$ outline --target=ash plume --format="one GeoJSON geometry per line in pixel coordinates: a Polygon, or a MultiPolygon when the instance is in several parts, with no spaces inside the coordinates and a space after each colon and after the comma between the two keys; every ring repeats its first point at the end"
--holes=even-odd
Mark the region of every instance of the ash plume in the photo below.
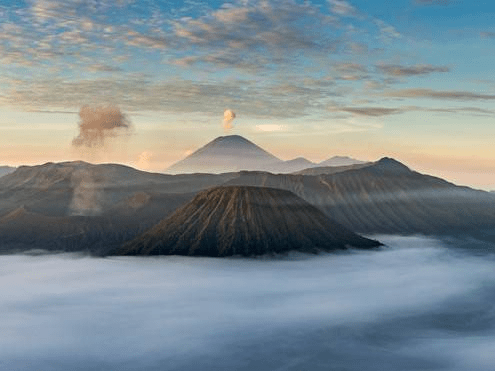
{"type": "Polygon", "coordinates": [[[224,116],[223,125],[224,129],[226,132],[231,130],[233,127],[233,122],[236,116],[235,112],[229,109],[226,109],[224,112],[224,116]]]}
{"type": "Polygon", "coordinates": [[[91,148],[104,146],[106,138],[115,137],[127,131],[132,127],[126,115],[121,112],[119,107],[112,105],[108,106],[95,106],[97,107],[83,106],[80,110],[79,114],[80,118],[79,127],[79,135],[72,140],[72,145],[78,147],[86,147],[91,148]]]}

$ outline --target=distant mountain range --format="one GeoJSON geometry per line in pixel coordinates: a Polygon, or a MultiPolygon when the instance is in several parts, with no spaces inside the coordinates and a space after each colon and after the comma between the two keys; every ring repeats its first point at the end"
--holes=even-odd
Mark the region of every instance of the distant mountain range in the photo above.
{"type": "Polygon", "coordinates": [[[276,157],[252,142],[241,136],[235,135],[218,137],[182,160],[169,167],[165,172],[173,174],[196,173],[218,173],[233,172],[243,170],[248,170],[267,171],[275,173],[290,173],[317,166],[346,166],[359,164],[363,164],[364,162],[347,157],[336,156],[317,164],[301,157],[288,161],[284,161],[276,157]]]}
{"type": "Polygon", "coordinates": [[[0,177],[4,176],[5,175],[9,174],[15,171],[16,169],[15,167],[5,166],[0,166],[0,177]]]}
{"type": "Polygon", "coordinates": [[[190,202],[148,231],[140,235],[116,251],[115,255],[174,255],[223,256],[242,255],[246,256],[282,253],[294,250],[313,253],[323,250],[328,251],[350,247],[361,248],[371,248],[381,246],[379,242],[361,237],[332,220],[317,208],[288,191],[277,189],[258,187],[217,187],[201,192],[190,202]]]}
{"type": "Polygon", "coordinates": [[[457,186],[442,179],[418,173],[392,158],[383,158],[377,162],[337,167],[315,167],[291,174],[276,174],[264,171],[243,171],[218,174],[200,174],[170,175],[144,172],[125,166],[113,164],[94,165],[82,162],[49,163],[37,166],[21,166],[13,173],[0,177],[0,253],[37,248],[70,251],[83,251],[104,255],[120,247],[166,219],[180,207],[186,205],[200,192],[218,186],[241,186],[264,187],[289,191],[322,211],[328,217],[353,232],[368,234],[390,233],[440,235],[467,234],[480,236],[495,229],[495,194],[457,186]]]}

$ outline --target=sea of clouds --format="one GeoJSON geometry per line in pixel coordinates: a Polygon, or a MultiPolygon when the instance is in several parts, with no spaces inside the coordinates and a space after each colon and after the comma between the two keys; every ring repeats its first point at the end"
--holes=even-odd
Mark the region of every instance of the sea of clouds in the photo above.
{"type": "Polygon", "coordinates": [[[0,255],[0,370],[74,371],[85,370],[365,370],[395,371],[404,370],[495,370],[495,245],[486,245],[487,249],[466,249],[470,242],[465,240],[461,246],[428,238],[378,236],[388,247],[375,251],[351,251],[313,256],[296,254],[280,259],[227,259],[172,257],[138,258],[134,257],[94,258],[68,254],[48,255],[0,255]]]}

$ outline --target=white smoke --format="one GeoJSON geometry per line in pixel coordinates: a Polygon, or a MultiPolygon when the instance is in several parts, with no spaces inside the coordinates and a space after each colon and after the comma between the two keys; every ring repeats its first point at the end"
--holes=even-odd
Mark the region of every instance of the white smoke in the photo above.
{"type": "Polygon", "coordinates": [[[230,131],[233,127],[233,122],[236,117],[236,113],[230,109],[226,109],[224,112],[223,126],[225,131],[227,132],[230,131]]]}
{"type": "Polygon", "coordinates": [[[136,167],[140,169],[148,170],[151,166],[150,162],[151,163],[153,156],[152,152],[148,151],[144,151],[138,156],[138,160],[136,162],[136,167]]]}
{"type": "Polygon", "coordinates": [[[70,206],[70,215],[75,216],[96,216],[101,214],[102,212],[103,190],[93,176],[90,170],[85,168],[76,170],[72,175],[71,180],[73,191],[73,197],[70,206]]]}

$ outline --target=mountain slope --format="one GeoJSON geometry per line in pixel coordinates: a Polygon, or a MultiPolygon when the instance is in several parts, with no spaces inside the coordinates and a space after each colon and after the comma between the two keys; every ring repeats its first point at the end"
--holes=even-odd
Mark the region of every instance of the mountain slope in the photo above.
{"type": "Polygon", "coordinates": [[[229,174],[217,175],[208,174],[198,175],[179,175],[175,176],[141,171],[126,166],[114,164],[107,164],[95,165],[79,161],[77,162],[51,163],[35,166],[21,166],[13,173],[0,178],[0,216],[22,205],[37,213],[51,216],[86,215],[97,215],[106,213],[115,205],[138,192],[143,192],[157,195],[164,194],[193,193],[217,185],[222,184],[234,176],[229,174]]]}
{"type": "Polygon", "coordinates": [[[270,253],[280,253],[292,250],[315,252],[319,250],[328,250],[343,249],[349,246],[361,248],[371,248],[381,245],[377,242],[358,236],[327,217],[318,209],[291,193],[286,191],[259,187],[217,187],[200,193],[189,203],[145,233],[139,236],[116,251],[116,255],[197,255],[201,256],[260,255],[270,253]]]}
{"type": "Polygon", "coordinates": [[[0,177],[4,176],[5,175],[9,174],[15,171],[16,169],[17,168],[6,166],[0,166],[0,177]]]}
{"type": "Polygon", "coordinates": [[[202,147],[184,159],[166,169],[166,173],[216,173],[229,172],[241,170],[269,170],[278,165],[284,162],[250,141],[238,135],[232,135],[217,138],[202,147]]]}
{"type": "Polygon", "coordinates": [[[233,177],[229,174],[219,175],[204,174],[195,176],[187,175],[175,176],[142,172],[126,166],[112,164],[94,165],[83,162],[67,162],[21,167],[15,172],[0,178],[0,251],[4,252],[40,248],[48,250],[85,251],[100,255],[149,228],[190,200],[196,192],[220,184],[233,177]]]}
{"type": "Polygon", "coordinates": [[[345,166],[358,165],[366,163],[365,161],[362,161],[351,158],[347,156],[335,156],[331,158],[321,162],[316,165],[320,167],[337,166],[345,166]]]}
{"type": "Polygon", "coordinates": [[[282,163],[272,168],[270,172],[277,173],[291,173],[295,172],[314,167],[315,165],[314,163],[302,157],[299,157],[292,160],[285,161],[282,163]]]}
{"type": "Polygon", "coordinates": [[[420,233],[431,234],[457,233],[495,227],[495,197],[488,192],[476,191],[466,187],[459,187],[444,180],[412,171],[402,164],[392,159],[385,158],[362,168],[348,170],[332,174],[323,174],[315,176],[271,174],[260,172],[241,172],[239,177],[228,181],[227,185],[239,185],[262,186],[289,190],[321,209],[328,215],[351,230],[363,233],[420,233]]]}
{"type": "Polygon", "coordinates": [[[344,166],[327,166],[319,167],[321,166],[309,167],[299,171],[293,172],[293,174],[300,175],[312,175],[314,176],[328,174],[333,174],[350,170],[358,169],[366,167],[371,165],[371,163],[362,163],[364,164],[359,164],[344,166]]]}

